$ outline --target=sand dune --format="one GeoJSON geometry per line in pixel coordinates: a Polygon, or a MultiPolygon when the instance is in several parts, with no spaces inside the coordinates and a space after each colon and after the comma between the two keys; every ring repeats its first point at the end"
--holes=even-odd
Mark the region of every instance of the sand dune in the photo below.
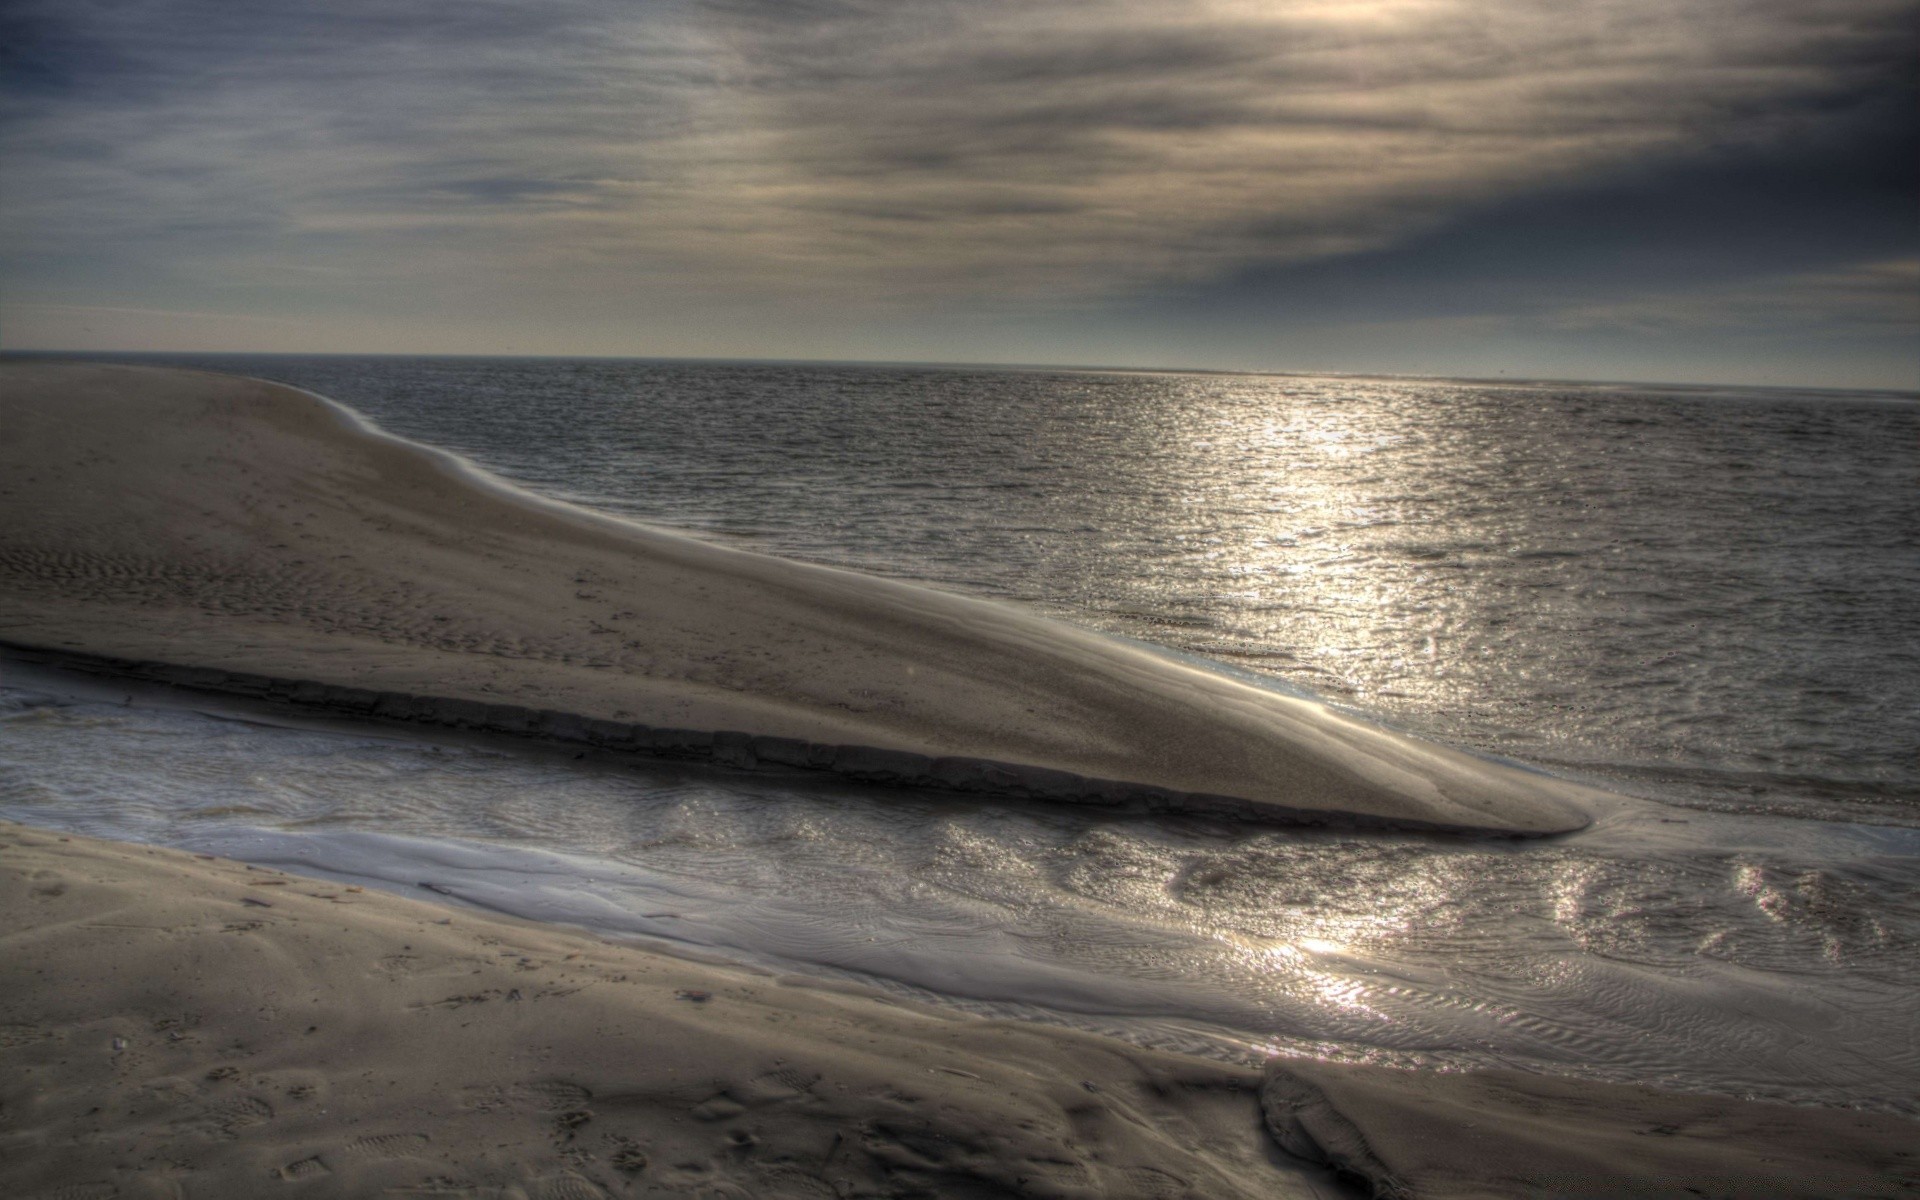
{"type": "Polygon", "coordinates": [[[1255,817],[1542,834],[1582,827],[1586,790],[1385,731],[1324,708],[998,604],[723,548],[539,500],[489,482],[450,457],[376,433],[333,405],[289,388],[223,376],[142,367],[0,364],[0,641],[93,656],[94,666],[386,718],[425,720],[753,765],[827,769],[876,780],[1255,817]]]}

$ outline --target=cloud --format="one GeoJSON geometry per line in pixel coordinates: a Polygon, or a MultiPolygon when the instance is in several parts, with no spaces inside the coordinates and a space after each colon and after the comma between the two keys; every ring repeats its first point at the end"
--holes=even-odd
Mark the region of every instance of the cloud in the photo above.
{"type": "Polygon", "coordinates": [[[338,0],[324,5],[216,0],[16,0],[6,8],[11,61],[0,83],[0,265],[30,302],[305,313],[332,306],[504,316],[515,307],[577,322],[827,304],[853,311],[1059,311],[1231,276],[1254,263],[1282,266],[1386,252],[1469,212],[1634,165],[1767,140],[1832,121],[1899,86],[1915,48],[1913,0],[1302,0],[548,0],[338,0]]]}
{"type": "Polygon", "coordinates": [[[795,237],[837,248],[870,274],[1053,294],[1209,277],[1247,260],[1296,261],[1380,247],[1468,205],[1653,156],[1695,151],[1703,141],[1760,137],[1848,105],[1899,77],[1910,8],[1896,4],[1427,2],[1325,5],[1079,0],[1039,4],[918,2],[803,6],[798,16],[770,0],[730,0],[718,29],[741,63],[739,99],[764,151],[751,178],[763,194],[783,196],[795,237]],[[938,216],[931,225],[901,222],[902,212],[938,216]]]}
{"type": "Polygon", "coordinates": [[[1141,298],[1140,305],[1165,320],[1326,324],[1335,321],[1471,313],[1501,318],[1578,305],[1609,304],[1689,287],[1722,286],[1918,253],[1913,198],[1920,189],[1920,99],[1908,88],[1893,88],[1877,99],[1805,128],[1700,149],[1681,159],[1636,160],[1562,184],[1523,189],[1481,203],[1457,205],[1442,218],[1373,250],[1314,261],[1257,260],[1228,275],[1141,298]]]}
{"type": "MultiPolygon", "coordinates": [[[[41,57],[62,86],[15,88],[5,97],[0,150],[12,166],[0,188],[11,251],[32,261],[53,256],[70,272],[110,248],[119,263],[166,272],[175,284],[217,274],[219,263],[324,259],[351,263],[374,279],[432,269],[454,253],[492,258],[535,229],[509,219],[514,208],[550,211],[569,192],[589,204],[609,169],[660,163],[685,119],[688,57],[683,46],[608,22],[612,11],[599,4],[237,5],[185,0],[131,6],[82,6],[41,57]]],[[[68,8],[44,5],[30,25],[57,28],[68,8]]]]}
{"type": "Polygon", "coordinates": [[[1681,289],[1611,303],[1578,305],[1541,314],[1539,324],[1557,330],[1648,334],[1661,337],[1686,337],[1699,331],[1743,331],[1766,337],[1790,330],[1798,335],[1859,337],[1889,334],[1920,339],[1920,258],[1904,258],[1855,265],[1844,269],[1756,278],[1737,285],[1681,289]]]}

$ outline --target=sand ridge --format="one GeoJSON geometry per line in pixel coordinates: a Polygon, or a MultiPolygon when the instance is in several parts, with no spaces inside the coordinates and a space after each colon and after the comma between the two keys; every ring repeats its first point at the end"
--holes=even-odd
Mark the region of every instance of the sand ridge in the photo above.
{"type": "Polygon", "coordinates": [[[401,698],[400,719],[442,720],[448,701],[607,723],[604,736],[644,751],[667,733],[748,738],[742,762],[831,769],[879,780],[1261,817],[1537,834],[1581,828],[1591,791],[1379,729],[1340,713],[1006,606],[846,572],[727,549],[492,487],[452,458],[374,432],[333,405],[286,387],[210,374],[135,367],[0,363],[0,641],[170,670],[199,668],[269,680],[289,697],[300,683],[401,698]]]}

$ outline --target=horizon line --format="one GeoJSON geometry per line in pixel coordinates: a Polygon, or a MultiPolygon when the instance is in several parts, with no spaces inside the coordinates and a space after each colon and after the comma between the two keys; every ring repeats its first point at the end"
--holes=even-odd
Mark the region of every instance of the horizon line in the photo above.
{"type": "Polygon", "coordinates": [[[1920,389],[1793,384],[1767,384],[1656,380],[1592,379],[1496,375],[1449,376],[1408,373],[1325,370],[1315,371],[1210,367],[1155,367],[1091,364],[916,360],[592,354],[496,354],[461,352],[190,350],[85,350],[0,348],[0,359],[11,357],[101,358],[128,357],[335,358],[524,361],[587,361],[706,365],[904,368],[921,370],[1031,372],[1045,373],[1228,376],[1259,378],[1453,383],[1513,387],[1639,388],[1686,392],[1749,391],[1867,396],[1920,401],[1920,389]]]}

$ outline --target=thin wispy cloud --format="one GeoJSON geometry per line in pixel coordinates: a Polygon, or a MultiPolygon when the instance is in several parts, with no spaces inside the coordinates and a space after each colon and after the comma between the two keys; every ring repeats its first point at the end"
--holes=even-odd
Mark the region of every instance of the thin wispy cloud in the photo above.
{"type": "Polygon", "coordinates": [[[1617,0],[1573,6],[1532,0],[1255,3],[1250,0],[729,0],[259,4],[165,0],[136,5],[16,0],[5,16],[11,58],[0,86],[0,242],[14,303],[261,310],[328,321],[348,311],[431,314],[439,329],[520,322],[539,339],[577,331],[568,348],[613,350],[618,328],[652,330],[631,352],[716,345],[716,319],[787,321],[796,338],[831,337],[835,323],[953,315],[1085,314],[1264,268],[1381,254],[1476,210],[1641,165],[1816,131],[1907,87],[1918,24],[1912,0],[1617,0]]]}
{"type": "Polygon", "coordinates": [[[1810,335],[1856,337],[1884,332],[1920,338],[1920,257],[1861,264],[1848,269],[1762,278],[1736,286],[1686,289],[1608,304],[1576,306],[1542,315],[1542,324],[1558,329],[1623,331],[1668,336],[1704,329],[1751,332],[1765,337],[1784,327],[1795,327],[1810,335]]]}
{"type": "Polygon", "coordinates": [[[874,271],[1040,291],[1205,275],[1246,257],[1301,258],[1372,248],[1463,203],[1562,180],[1639,156],[1682,151],[1702,138],[1755,137],[1858,95],[1866,80],[1898,71],[1901,5],[1865,3],[1824,12],[1799,5],[1444,3],[1297,6],[1212,3],[944,4],[787,6],[735,0],[721,29],[750,65],[742,96],[764,151],[754,176],[770,207],[783,208],[798,241],[834,245],[874,271]]]}

